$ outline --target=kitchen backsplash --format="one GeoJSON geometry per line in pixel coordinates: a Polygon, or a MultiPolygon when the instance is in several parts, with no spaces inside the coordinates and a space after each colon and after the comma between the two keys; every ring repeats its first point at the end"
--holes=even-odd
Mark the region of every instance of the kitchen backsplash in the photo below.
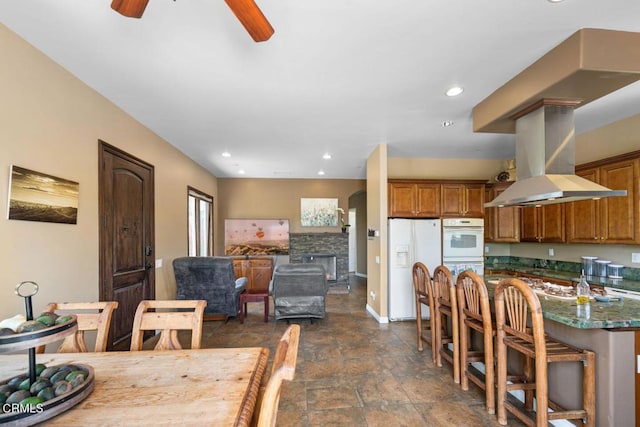
{"type": "MultiPolygon", "coordinates": [[[[576,262],[560,261],[545,259],[531,258],[511,256],[485,256],[485,268],[496,268],[501,265],[515,265],[523,267],[548,269],[549,270],[574,273],[578,276],[580,275],[582,268],[581,262],[576,262]]],[[[623,269],[623,279],[640,281],[640,269],[625,266],[623,269]]]]}

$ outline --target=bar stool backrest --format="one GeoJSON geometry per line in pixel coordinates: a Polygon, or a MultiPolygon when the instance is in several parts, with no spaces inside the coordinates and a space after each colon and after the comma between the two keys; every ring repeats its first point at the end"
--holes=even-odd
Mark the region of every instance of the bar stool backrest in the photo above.
{"type": "Polygon", "coordinates": [[[459,309],[463,311],[466,316],[481,322],[490,329],[492,328],[491,312],[487,289],[483,279],[471,270],[465,270],[457,276],[458,301],[457,301],[459,309]]]}
{"type": "Polygon", "coordinates": [[[413,266],[413,284],[417,299],[432,309],[434,303],[433,286],[428,269],[422,262],[416,262],[413,266]]]}
{"type": "Polygon", "coordinates": [[[495,292],[496,322],[497,328],[506,335],[510,335],[534,344],[539,359],[546,360],[546,348],[542,310],[538,296],[524,281],[514,278],[500,280],[495,292]],[[531,327],[527,326],[529,317],[531,321],[531,327]]]}
{"type": "Polygon", "coordinates": [[[434,271],[434,298],[439,301],[440,304],[444,304],[450,306],[455,305],[456,300],[455,287],[452,275],[449,269],[443,265],[439,265],[434,271]]]}

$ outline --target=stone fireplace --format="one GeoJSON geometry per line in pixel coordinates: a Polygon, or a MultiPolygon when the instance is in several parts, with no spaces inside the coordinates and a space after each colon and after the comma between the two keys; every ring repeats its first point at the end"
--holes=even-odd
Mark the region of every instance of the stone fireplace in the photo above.
{"type": "MultiPolygon", "coordinates": [[[[335,282],[348,284],[348,270],[349,260],[348,233],[290,233],[290,253],[289,255],[291,263],[303,263],[303,256],[315,256],[313,262],[318,262],[322,258],[329,258],[335,256],[335,282]]],[[[323,259],[322,262],[329,262],[323,259]]]]}
{"type": "Polygon", "coordinates": [[[325,268],[327,280],[331,282],[337,280],[337,258],[335,254],[303,254],[301,257],[301,263],[314,263],[322,265],[325,268]]]}

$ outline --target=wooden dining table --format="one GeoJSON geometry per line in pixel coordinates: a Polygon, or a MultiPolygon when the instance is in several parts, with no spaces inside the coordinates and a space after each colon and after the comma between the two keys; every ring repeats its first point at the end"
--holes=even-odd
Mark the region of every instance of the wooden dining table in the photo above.
{"type": "MultiPolygon", "coordinates": [[[[231,348],[161,351],[47,354],[38,355],[37,362],[50,366],[73,363],[88,365],[93,368],[95,377],[93,390],[86,398],[66,411],[46,421],[45,425],[62,426],[95,426],[152,425],[244,426],[250,423],[263,375],[266,369],[269,351],[265,348],[231,348]]],[[[26,372],[28,363],[27,355],[23,354],[0,355],[0,379],[7,379],[26,372]]]]}

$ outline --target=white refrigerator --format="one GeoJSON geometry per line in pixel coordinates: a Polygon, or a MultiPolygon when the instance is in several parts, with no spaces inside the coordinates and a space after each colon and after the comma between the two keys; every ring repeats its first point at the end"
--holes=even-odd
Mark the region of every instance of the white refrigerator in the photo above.
{"type": "MultiPolygon", "coordinates": [[[[390,219],[388,228],[389,234],[388,242],[389,246],[388,287],[388,313],[390,321],[416,320],[415,299],[412,276],[412,268],[414,263],[419,261],[426,265],[432,275],[435,268],[442,263],[442,228],[440,219],[390,219]]],[[[423,308],[423,317],[429,313],[423,308]]]]}

